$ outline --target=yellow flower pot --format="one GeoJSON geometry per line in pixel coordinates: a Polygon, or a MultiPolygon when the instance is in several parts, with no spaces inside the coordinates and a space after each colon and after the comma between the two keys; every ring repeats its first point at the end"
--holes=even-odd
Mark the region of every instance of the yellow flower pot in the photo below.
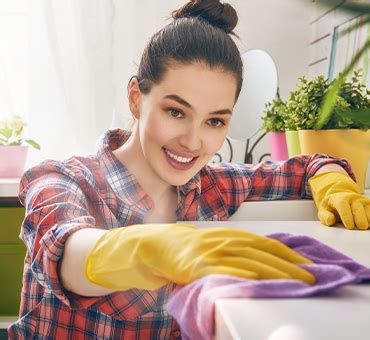
{"type": "Polygon", "coordinates": [[[302,154],[324,153],[337,158],[343,158],[349,161],[356,177],[360,190],[364,191],[366,172],[370,155],[370,130],[365,131],[358,129],[335,129],[331,130],[299,130],[299,137],[302,154]]]}

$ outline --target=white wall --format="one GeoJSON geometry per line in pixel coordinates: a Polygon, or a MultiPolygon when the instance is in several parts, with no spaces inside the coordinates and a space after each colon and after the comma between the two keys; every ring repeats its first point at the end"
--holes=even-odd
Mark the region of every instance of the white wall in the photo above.
{"type": "Polygon", "coordinates": [[[0,118],[4,118],[14,114],[23,115],[27,109],[27,87],[24,76],[26,72],[26,50],[27,42],[26,38],[27,26],[27,5],[25,0],[0,0],[0,118]]]}
{"type": "Polygon", "coordinates": [[[247,50],[253,48],[261,48],[268,52],[274,60],[277,66],[279,78],[281,96],[284,97],[292,90],[297,82],[298,77],[307,72],[308,60],[309,25],[311,6],[311,2],[306,0],[265,0],[251,1],[235,0],[229,2],[235,5],[238,11],[240,21],[237,27],[237,31],[241,38],[240,50],[242,53],[247,50]]]}
{"type": "Polygon", "coordinates": [[[113,0],[113,49],[112,54],[114,59],[113,64],[114,82],[116,91],[115,98],[115,106],[116,110],[113,125],[122,127],[131,116],[128,108],[128,104],[126,96],[126,89],[129,79],[136,73],[142,52],[148,41],[153,34],[162,27],[169,23],[168,17],[172,11],[185,3],[185,1],[175,0],[113,0]]]}
{"type": "MultiPolygon", "coordinates": [[[[309,23],[311,0],[261,0],[255,1],[232,0],[228,1],[236,8],[239,16],[239,21],[236,31],[240,38],[237,43],[242,53],[249,49],[258,48],[266,50],[272,57],[277,65],[280,87],[280,93],[282,97],[286,96],[294,87],[299,77],[307,72],[308,62],[309,23]]],[[[172,0],[146,0],[128,1],[114,0],[114,54],[115,58],[114,67],[116,94],[116,116],[113,125],[122,126],[130,115],[127,104],[126,93],[126,86],[129,79],[136,71],[136,67],[143,49],[150,36],[169,21],[164,20],[172,10],[182,5],[186,1],[172,0]],[[136,25],[130,24],[131,20],[127,20],[132,16],[138,16],[136,25]],[[151,14],[145,16],[145,20],[140,19],[141,10],[151,14]]],[[[244,158],[245,142],[233,142],[235,155],[233,161],[242,162],[244,158]]],[[[266,137],[258,146],[255,153],[254,163],[263,153],[268,152],[266,137]]],[[[225,159],[228,159],[228,147],[223,147],[221,151],[225,159]]]]}
{"type": "MultiPolygon", "coordinates": [[[[308,60],[309,24],[311,8],[311,1],[307,0],[267,0],[251,1],[235,0],[230,2],[237,9],[239,16],[239,23],[236,31],[242,40],[238,44],[241,53],[254,48],[259,48],[268,52],[274,60],[277,68],[278,73],[280,94],[284,99],[294,87],[299,77],[307,73],[308,67],[308,60]]],[[[257,146],[253,155],[254,156],[253,163],[257,162],[261,155],[269,151],[266,136],[257,146]]],[[[235,161],[243,161],[245,147],[245,143],[239,142],[234,142],[235,148],[235,161]]],[[[251,139],[252,144],[259,135],[251,139]]],[[[228,150],[224,145],[223,149],[228,150]]]]}

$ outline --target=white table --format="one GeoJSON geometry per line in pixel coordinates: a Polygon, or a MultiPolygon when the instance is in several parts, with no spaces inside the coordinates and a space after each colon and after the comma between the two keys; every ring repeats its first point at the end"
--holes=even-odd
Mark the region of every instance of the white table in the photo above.
{"type": "MultiPolygon", "coordinates": [[[[364,285],[347,285],[328,295],[305,298],[287,299],[220,299],[216,301],[215,311],[216,333],[215,340],[240,339],[265,340],[306,340],[310,339],[321,340],[333,339],[338,340],[361,340],[370,339],[370,284],[364,285]]],[[[315,238],[346,254],[362,264],[370,267],[370,231],[346,230],[342,226],[326,227],[316,221],[232,221],[228,222],[219,222],[197,223],[200,227],[231,226],[262,234],[267,234],[277,232],[288,232],[294,234],[304,234],[315,238]]]]}

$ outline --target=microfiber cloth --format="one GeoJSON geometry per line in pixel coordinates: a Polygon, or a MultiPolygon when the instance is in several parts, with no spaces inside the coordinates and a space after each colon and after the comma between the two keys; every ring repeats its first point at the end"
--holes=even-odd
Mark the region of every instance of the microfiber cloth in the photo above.
{"type": "Polygon", "coordinates": [[[244,279],[223,275],[211,275],[195,281],[185,286],[177,286],[171,295],[166,306],[167,311],[175,318],[180,327],[183,339],[197,339],[212,340],[214,332],[214,303],[217,298],[274,298],[305,297],[320,294],[331,291],[345,284],[353,284],[368,281],[370,284],[370,269],[363,266],[348,257],[328,246],[310,237],[283,233],[277,233],[266,236],[280,241],[304,256],[312,260],[314,264],[301,266],[315,275],[316,283],[312,286],[298,280],[254,280],[244,279]]]}

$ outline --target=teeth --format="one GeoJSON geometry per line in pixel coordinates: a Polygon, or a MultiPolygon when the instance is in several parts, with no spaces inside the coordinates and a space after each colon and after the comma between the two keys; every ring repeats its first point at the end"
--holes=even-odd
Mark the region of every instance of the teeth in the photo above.
{"type": "Polygon", "coordinates": [[[187,158],[183,157],[173,154],[169,151],[166,148],[165,150],[166,154],[171,158],[179,162],[184,163],[188,163],[194,159],[192,158],[187,158]]]}

